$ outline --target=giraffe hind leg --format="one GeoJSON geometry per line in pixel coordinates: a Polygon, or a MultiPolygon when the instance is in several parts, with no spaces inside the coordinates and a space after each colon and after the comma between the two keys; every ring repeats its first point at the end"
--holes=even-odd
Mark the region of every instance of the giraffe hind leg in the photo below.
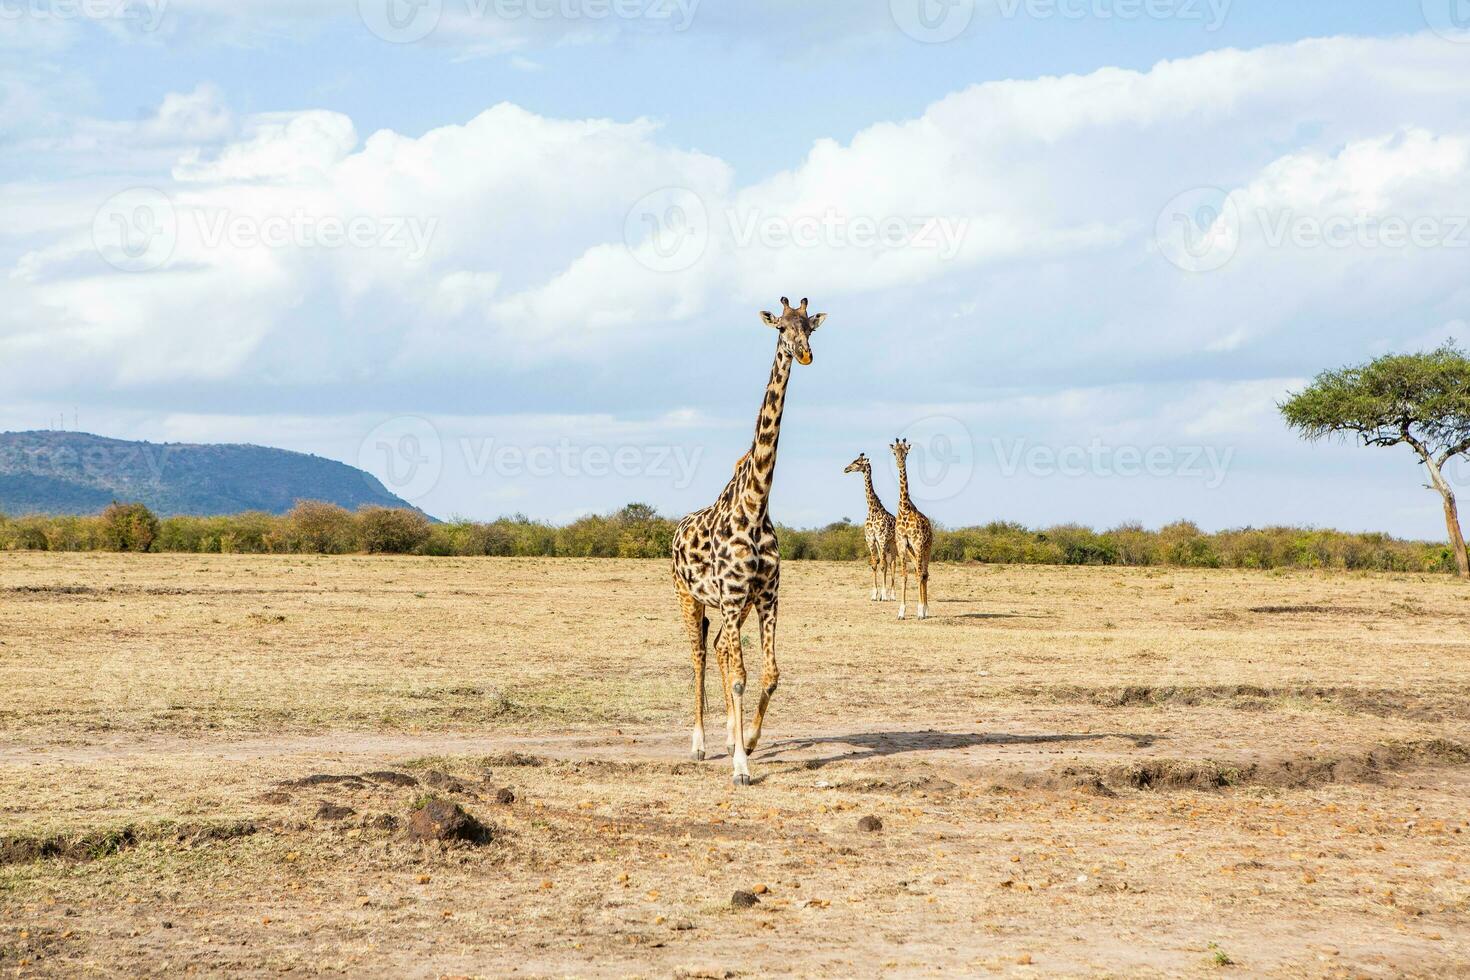
{"type": "Polygon", "coordinates": [[[690,642],[694,684],[694,723],[691,741],[691,757],[699,762],[705,758],[704,733],[705,685],[705,672],[707,657],[707,636],[709,621],[702,604],[691,596],[687,590],[680,588],[681,610],[690,642]]]}
{"type": "Polygon", "coordinates": [[[918,572],[919,584],[919,597],[918,618],[923,619],[928,618],[928,593],[929,571],[929,559],[928,554],[920,555],[918,572]]]}
{"type": "Polygon", "coordinates": [[[907,599],[908,571],[908,556],[906,548],[900,545],[899,562],[902,573],[902,590],[898,612],[898,618],[901,620],[905,618],[907,599]]]}

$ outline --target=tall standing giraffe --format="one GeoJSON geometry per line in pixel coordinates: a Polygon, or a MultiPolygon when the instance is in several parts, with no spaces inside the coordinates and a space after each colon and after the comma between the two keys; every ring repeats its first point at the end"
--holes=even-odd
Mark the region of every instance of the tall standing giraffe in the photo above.
{"type": "Polygon", "coordinates": [[[720,611],[722,622],[714,642],[726,704],[726,745],[732,759],[734,785],[750,785],[748,754],[754,752],[768,705],[780,679],[775,650],[780,561],[776,534],[768,510],[785,395],[794,360],[806,366],[812,359],[809,337],[827,317],[824,313],[808,315],[806,298],[794,309],[783,296],[781,316],[762,311],[760,319],[780,334],[751,449],[736,466],[734,474],[715,503],[684,518],[676,528],[672,542],[673,576],[692,650],[695,716],[691,752],[696,761],[704,758],[704,681],[709,607],[720,611]],[[739,631],[752,607],[757,613],[764,656],[762,691],[748,742],[744,736],[743,698],[746,676],[739,631]]]}
{"type": "Polygon", "coordinates": [[[915,508],[909,494],[905,462],[912,446],[906,440],[896,439],[891,448],[897,462],[900,494],[898,511],[895,519],[898,559],[903,574],[903,588],[897,618],[904,619],[907,601],[908,563],[911,556],[917,565],[919,588],[918,619],[927,618],[929,567],[933,536],[930,520],[915,508]]]}
{"type": "Polygon", "coordinates": [[[884,601],[896,598],[894,587],[894,567],[897,557],[895,516],[886,510],[873,487],[871,461],[861,452],[858,457],[844,469],[844,473],[859,472],[863,473],[868,509],[864,527],[864,535],[874,582],[871,599],[875,601],[884,601]]]}

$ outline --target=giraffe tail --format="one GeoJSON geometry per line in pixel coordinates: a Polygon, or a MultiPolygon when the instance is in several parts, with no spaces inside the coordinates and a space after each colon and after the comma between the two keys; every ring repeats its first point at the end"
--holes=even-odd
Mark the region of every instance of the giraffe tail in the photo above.
{"type": "MultiPolygon", "coordinates": [[[[707,652],[708,648],[708,633],[710,625],[710,619],[707,612],[702,613],[701,630],[701,649],[707,652]]],[[[701,710],[701,716],[707,708],[707,692],[702,682],[700,685],[700,691],[702,699],[701,710]]]]}

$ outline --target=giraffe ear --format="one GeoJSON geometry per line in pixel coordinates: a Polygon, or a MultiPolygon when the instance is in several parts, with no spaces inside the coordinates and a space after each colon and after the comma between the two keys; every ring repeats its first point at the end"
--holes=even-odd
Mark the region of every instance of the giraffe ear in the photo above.
{"type": "Polygon", "coordinates": [[[760,316],[763,322],[767,325],[773,327],[779,327],[781,320],[769,311],[768,311],[761,311],[760,316]]]}
{"type": "Polygon", "coordinates": [[[809,317],[810,330],[813,332],[820,327],[825,320],[827,315],[826,313],[817,313],[809,317]]]}

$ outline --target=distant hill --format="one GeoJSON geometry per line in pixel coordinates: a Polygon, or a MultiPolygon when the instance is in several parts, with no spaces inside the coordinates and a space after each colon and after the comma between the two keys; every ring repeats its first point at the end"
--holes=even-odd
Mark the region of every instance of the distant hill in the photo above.
{"type": "Polygon", "coordinates": [[[95,513],[113,501],[142,502],[161,516],[231,514],[249,510],[283,513],[301,499],[329,501],[351,509],[367,504],[417,509],[388,491],[375,476],[354,467],[318,456],[252,445],[133,442],[65,431],[0,432],[0,512],[13,516],[34,513],[95,513]]]}

